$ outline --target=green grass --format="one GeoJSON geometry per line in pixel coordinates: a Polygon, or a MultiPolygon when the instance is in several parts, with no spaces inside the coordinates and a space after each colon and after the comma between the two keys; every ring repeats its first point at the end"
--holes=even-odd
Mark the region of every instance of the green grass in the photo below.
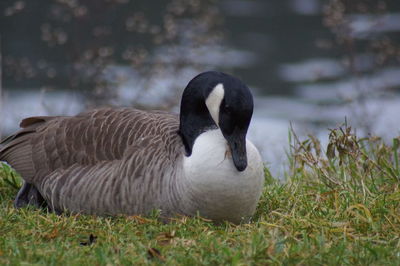
{"type": "Polygon", "coordinates": [[[301,141],[292,133],[289,139],[292,145],[288,155],[290,163],[286,182],[275,181],[266,169],[266,185],[256,215],[251,223],[242,225],[224,224],[216,225],[204,219],[181,217],[166,224],[159,221],[156,213],[151,217],[120,217],[108,218],[79,215],[75,216],[62,216],[31,209],[14,210],[12,203],[20,181],[7,165],[0,168],[0,264],[97,265],[143,264],[196,265],[202,264],[221,265],[278,265],[282,264],[319,265],[400,265],[400,171],[398,155],[399,142],[396,138],[391,145],[386,145],[378,138],[359,139],[346,128],[332,131],[330,135],[330,143],[325,150],[321,149],[320,144],[314,137],[301,141]],[[91,234],[93,242],[89,240],[91,234]]]}

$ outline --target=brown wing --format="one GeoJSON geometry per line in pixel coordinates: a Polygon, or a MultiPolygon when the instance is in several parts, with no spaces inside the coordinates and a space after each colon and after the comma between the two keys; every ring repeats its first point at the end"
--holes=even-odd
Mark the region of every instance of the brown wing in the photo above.
{"type": "Polygon", "coordinates": [[[72,117],[33,117],[25,119],[20,123],[23,129],[3,141],[0,150],[0,159],[7,162],[29,182],[34,183],[36,178],[44,178],[54,171],[59,171],[78,165],[83,167],[93,165],[103,161],[107,162],[121,159],[128,147],[139,145],[144,137],[159,136],[164,128],[160,126],[160,119],[169,126],[172,131],[179,129],[177,116],[165,113],[152,113],[126,108],[116,109],[106,108],[88,112],[72,117]]]}
{"type": "Polygon", "coordinates": [[[173,167],[171,163],[165,160],[161,138],[159,136],[154,138],[150,137],[146,137],[142,146],[133,145],[127,149],[126,154],[122,160],[106,161],[101,162],[88,166],[76,164],[64,169],[58,169],[36,183],[36,185],[52,210],[60,212],[67,210],[76,213],[82,213],[103,215],[128,214],[143,214],[148,212],[155,208],[159,208],[159,203],[161,198],[165,175],[170,176],[173,171],[173,167]]]}

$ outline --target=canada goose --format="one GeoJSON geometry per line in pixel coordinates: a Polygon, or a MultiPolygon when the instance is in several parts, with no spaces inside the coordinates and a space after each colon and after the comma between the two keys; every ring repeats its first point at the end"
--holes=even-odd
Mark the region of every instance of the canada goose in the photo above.
{"type": "Polygon", "coordinates": [[[27,205],[46,206],[52,211],[107,215],[125,214],[130,215],[147,214],[154,209],[160,209],[162,217],[171,217],[177,214],[192,216],[197,214],[216,221],[226,220],[236,223],[246,220],[253,215],[262,190],[264,179],[263,165],[259,152],[246,136],[253,111],[253,99],[248,87],[236,78],[224,73],[211,71],[202,73],[192,79],[184,90],[181,102],[180,116],[160,111],[149,112],[130,108],[104,108],[82,113],[72,117],[60,116],[31,117],[23,120],[20,125],[22,129],[2,142],[0,148],[0,159],[9,163],[24,178],[24,183],[15,200],[15,207],[22,207],[27,205]]]}

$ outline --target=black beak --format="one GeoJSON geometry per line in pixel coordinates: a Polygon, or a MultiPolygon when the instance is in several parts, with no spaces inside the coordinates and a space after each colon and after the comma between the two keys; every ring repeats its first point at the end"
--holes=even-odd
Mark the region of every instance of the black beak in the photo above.
{"type": "Polygon", "coordinates": [[[245,170],[247,166],[247,162],[246,143],[246,139],[245,134],[239,134],[235,133],[230,136],[226,138],[231,151],[232,156],[234,164],[238,171],[241,172],[245,170]]]}

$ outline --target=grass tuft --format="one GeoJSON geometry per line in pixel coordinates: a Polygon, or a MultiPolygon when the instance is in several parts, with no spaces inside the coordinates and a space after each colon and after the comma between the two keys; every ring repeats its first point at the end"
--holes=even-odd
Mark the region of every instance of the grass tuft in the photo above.
{"type": "Polygon", "coordinates": [[[242,265],[255,264],[346,265],[400,265],[400,197],[399,138],[394,139],[390,146],[377,137],[358,138],[349,127],[331,130],[328,145],[324,150],[316,138],[311,136],[305,140],[300,140],[293,131],[289,137],[292,145],[288,153],[290,166],[284,183],[275,179],[265,170],[266,181],[265,188],[256,213],[251,223],[238,225],[228,223],[216,225],[200,217],[191,218],[179,217],[166,224],[159,221],[157,211],[150,217],[133,216],[129,217],[100,217],[80,215],[66,216],[30,209],[15,210],[12,205],[17,189],[21,184],[19,176],[7,165],[0,165],[0,264],[70,264],[74,265],[111,264],[167,264],[171,265],[222,264],[242,265]]]}

